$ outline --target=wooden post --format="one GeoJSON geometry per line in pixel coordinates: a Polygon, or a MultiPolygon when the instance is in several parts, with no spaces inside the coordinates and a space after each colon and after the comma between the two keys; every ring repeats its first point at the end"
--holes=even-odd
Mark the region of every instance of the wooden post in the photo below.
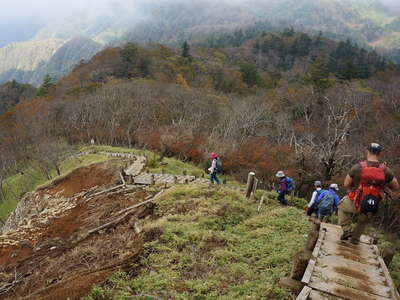
{"type": "Polygon", "coordinates": [[[155,183],[155,178],[154,174],[151,174],[150,179],[150,185],[154,185],[155,183]]]}
{"type": "Polygon", "coordinates": [[[174,184],[177,184],[178,183],[178,179],[177,176],[174,176],[173,179],[174,184]]]}
{"type": "Polygon", "coordinates": [[[253,188],[255,176],[255,173],[254,172],[250,172],[248,175],[247,183],[246,196],[248,198],[250,198],[253,188]]]}
{"type": "Polygon", "coordinates": [[[381,255],[387,267],[389,267],[395,254],[395,251],[393,249],[389,248],[384,248],[381,253],[381,255]]]}
{"type": "Polygon", "coordinates": [[[298,252],[295,255],[293,264],[290,276],[290,278],[296,280],[301,281],[302,278],[305,272],[309,262],[312,256],[312,252],[305,249],[303,249],[298,252]]]}
{"type": "Polygon", "coordinates": [[[286,277],[282,278],[281,278],[278,283],[280,287],[288,289],[297,295],[297,294],[301,293],[302,289],[303,289],[304,285],[301,281],[296,280],[286,277]]]}
{"type": "Polygon", "coordinates": [[[262,204],[263,204],[264,200],[264,194],[261,198],[257,211],[260,212],[262,204]]]}
{"type": "Polygon", "coordinates": [[[321,223],[321,221],[317,219],[315,219],[311,222],[313,222],[312,227],[308,235],[305,245],[306,250],[313,251],[319,237],[319,231],[321,223]]]}
{"type": "Polygon", "coordinates": [[[256,193],[257,188],[259,180],[256,178],[255,177],[252,191],[253,195],[257,194],[256,193]]]}
{"type": "Polygon", "coordinates": [[[184,182],[186,183],[184,184],[189,184],[189,179],[187,178],[185,178],[184,182]]]}

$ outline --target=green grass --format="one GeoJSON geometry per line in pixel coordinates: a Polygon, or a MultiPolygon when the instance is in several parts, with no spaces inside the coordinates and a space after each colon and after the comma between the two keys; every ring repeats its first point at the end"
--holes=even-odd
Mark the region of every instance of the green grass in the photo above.
{"type": "Polygon", "coordinates": [[[144,295],[136,299],[156,299],[150,295],[168,299],[289,299],[289,292],[276,286],[279,278],[288,275],[294,253],[303,246],[304,236],[309,228],[309,224],[302,211],[294,207],[283,207],[278,204],[274,193],[267,193],[267,206],[258,214],[257,204],[245,198],[241,192],[224,187],[204,187],[193,185],[172,187],[158,202],[156,213],[159,219],[148,224],[146,231],[158,228],[163,232],[159,239],[145,244],[145,253],[138,267],[138,275],[131,278],[128,274],[122,273],[115,274],[103,288],[97,287],[86,299],[90,300],[109,299],[128,299],[133,295],[144,295]]]}
{"type": "MultiPolygon", "coordinates": [[[[32,165],[23,172],[10,177],[5,180],[3,186],[4,194],[0,203],[0,217],[3,222],[16,207],[19,201],[25,193],[35,190],[39,186],[47,182],[48,180],[44,173],[36,166],[32,165]]],[[[92,154],[76,158],[69,158],[63,161],[60,165],[60,169],[62,176],[79,167],[84,166],[94,163],[107,160],[108,159],[105,155],[92,154]]],[[[56,174],[54,169],[50,175],[55,178],[56,174]]]]}
{"type": "Polygon", "coordinates": [[[132,154],[144,156],[147,158],[147,165],[149,172],[159,174],[163,172],[170,174],[174,174],[179,175],[186,171],[187,175],[191,175],[199,177],[205,172],[201,168],[190,163],[186,163],[174,158],[164,157],[161,163],[159,160],[161,156],[151,151],[147,150],[129,149],[120,147],[102,146],[87,146],[80,149],[82,152],[85,151],[94,150],[100,152],[130,153],[132,154]]]}

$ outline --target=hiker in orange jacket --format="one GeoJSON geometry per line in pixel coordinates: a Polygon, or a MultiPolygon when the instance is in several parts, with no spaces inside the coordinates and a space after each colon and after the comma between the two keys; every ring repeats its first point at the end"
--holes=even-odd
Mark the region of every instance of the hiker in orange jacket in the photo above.
{"type": "Polygon", "coordinates": [[[388,187],[392,190],[399,190],[399,184],[391,169],[379,161],[380,154],[382,150],[381,146],[376,143],[371,143],[367,149],[367,159],[353,166],[344,181],[344,185],[348,190],[348,195],[343,198],[338,208],[339,223],[343,230],[341,240],[349,240],[353,243],[357,243],[371,218],[378,212],[379,204],[383,197],[384,188],[388,187]],[[353,230],[351,226],[352,214],[358,214],[358,221],[353,230]]]}

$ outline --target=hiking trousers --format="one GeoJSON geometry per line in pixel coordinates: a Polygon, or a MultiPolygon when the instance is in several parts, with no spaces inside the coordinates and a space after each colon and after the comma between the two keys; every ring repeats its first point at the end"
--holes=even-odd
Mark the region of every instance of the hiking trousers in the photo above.
{"type": "Polygon", "coordinates": [[[288,193],[285,191],[278,191],[278,200],[281,204],[286,205],[288,205],[288,201],[285,199],[285,195],[288,193]]]}
{"type": "Polygon", "coordinates": [[[359,212],[356,208],[354,202],[350,200],[349,196],[345,196],[340,204],[338,208],[338,212],[339,224],[342,228],[344,232],[352,232],[352,238],[358,240],[366,228],[371,218],[366,215],[359,212]],[[353,230],[351,225],[352,221],[352,216],[357,214],[357,223],[353,230]]]}
{"type": "Polygon", "coordinates": [[[219,178],[217,176],[217,172],[214,172],[210,174],[210,183],[213,184],[214,184],[214,180],[219,186],[220,183],[219,178]]]}

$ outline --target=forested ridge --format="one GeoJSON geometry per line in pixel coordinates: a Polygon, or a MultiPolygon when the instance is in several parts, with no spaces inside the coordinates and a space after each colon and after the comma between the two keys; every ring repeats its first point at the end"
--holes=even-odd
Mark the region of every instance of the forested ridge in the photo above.
{"type": "MultiPolygon", "coordinates": [[[[311,36],[289,28],[281,32],[265,33],[233,43],[224,43],[218,48],[208,48],[184,44],[182,48],[174,49],[158,44],[143,46],[129,43],[124,46],[104,50],[87,62],[82,62],[69,74],[53,85],[48,77],[34,100],[21,102],[0,117],[0,146],[1,164],[0,183],[7,175],[19,172],[34,162],[47,174],[56,169],[61,156],[71,147],[94,140],[99,144],[118,145],[151,149],[165,156],[175,156],[185,161],[206,164],[210,150],[220,153],[223,159],[224,171],[243,179],[249,170],[254,170],[263,181],[264,188],[273,187],[275,170],[282,169],[297,179],[300,194],[304,195],[313,181],[317,179],[340,182],[351,164],[363,157],[365,146],[372,141],[378,141],[385,149],[385,159],[396,172],[400,170],[400,162],[398,158],[400,122],[399,116],[400,94],[398,87],[400,80],[398,66],[386,60],[374,52],[363,50],[349,41],[338,43],[318,35],[311,36]]],[[[394,215],[387,219],[388,224],[396,219],[394,215]]]]}

